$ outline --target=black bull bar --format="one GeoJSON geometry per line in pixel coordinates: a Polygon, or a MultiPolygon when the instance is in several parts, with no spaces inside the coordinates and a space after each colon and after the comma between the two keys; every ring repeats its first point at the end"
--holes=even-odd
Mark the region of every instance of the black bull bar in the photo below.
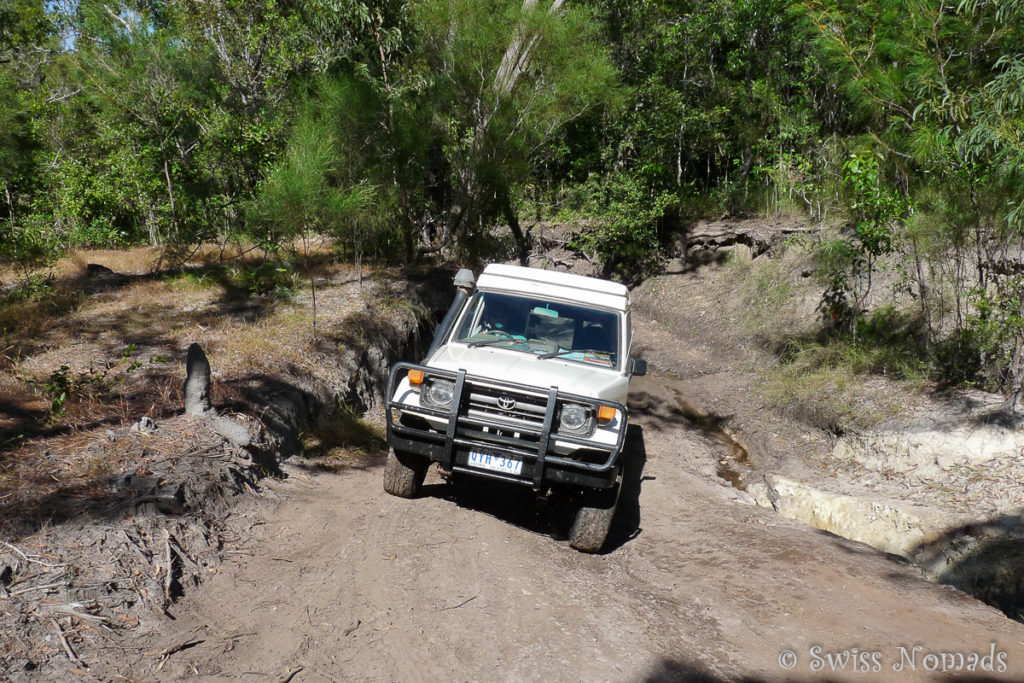
{"type": "Polygon", "coordinates": [[[537,396],[546,392],[536,387],[472,375],[463,370],[451,371],[405,362],[394,364],[390,373],[385,406],[388,444],[396,450],[413,453],[437,462],[446,470],[528,485],[539,491],[552,482],[594,488],[608,488],[615,485],[625,438],[628,413],[621,403],[559,391],[554,385],[547,392],[543,422],[539,427],[514,425],[486,416],[468,414],[467,401],[473,387],[480,386],[537,396]],[[618,435],[614,445],[598,443],[579,436],[558,432],[556,426],[556,408],[564,403],[576,403],[592,407],[594,417],[599,406],[610,406],[618,411],[618,435]],[[424,406],[408,409],[393,399],[397,385],[412,370],[422,370],[425,376],[447,379],[454,383],[454,394],[450,410],[424,406]],[[517,475],[469,466],[469,451],[522,461],[522,472],[517,475]],[[570,457],[554,453],[552,448],[554,440],[583,446],[570,457]],[[443,432],[430,428],[422,416],[441,418],[447,423],[443,432]],[[422,417],[402,423],[396,415],[398,410],[422,417]]]}

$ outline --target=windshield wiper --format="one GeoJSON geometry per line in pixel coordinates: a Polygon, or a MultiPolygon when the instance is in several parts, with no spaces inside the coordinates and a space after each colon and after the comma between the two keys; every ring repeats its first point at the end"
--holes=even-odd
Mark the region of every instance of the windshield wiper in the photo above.
{"type": "Polygon", "coordinates": [[[609,352],[592,349],[569,349],[565,350],[549,352],[538,356],[539,359],[548,359],[564,355],[576,353],[597,355],[600,354],[610,355],[609,352]]]}
{"type": "Polygon", "coordinates": [[[510,341],[516,343],[522,343],[522,340],[512,336],[507,337],[501,337],[494,339],[482,340],[468,343],[467,348],[475,348],[493,345],[502,342],[506,342],[510,341]]]}

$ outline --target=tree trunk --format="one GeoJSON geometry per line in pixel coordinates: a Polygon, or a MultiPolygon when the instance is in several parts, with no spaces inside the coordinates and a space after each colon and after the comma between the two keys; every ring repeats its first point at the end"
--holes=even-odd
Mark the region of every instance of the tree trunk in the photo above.
{"type": "Polygon", "coordinates": [[[531,244],[528,235],[524,234],[519,223],[517,213],[513,205],[509,191],[507,187],[503,187],[499,195],[502,212],[508,225],[511,230],[516,242],[520,265],[525,266],[528,264],[528,258],[530,251],[531,244]]]}
{"type": "MultiPolygon", "coordinates": [[[[1009,367],[1010,383],[1010,393],[1005,404],[1008,411],[1016,412],[1019,406],[1021,396],[1024,392],[1024,330],[1018,328],[1015,338],[1015,350],[1009,367]]],[[[1024,303],[1021,304],[1020,314],[1024,316],[1024,303]]]]}
{"type": "Polygon", "coordinates": [[[186,368],[187,375],[184,387],[185,409],[186,414],[199,416],[209,414],[212,409],[210,398],[210,387],[211,371],[209,362],[199,343],[192,343],[187,351],[186,368]]]}
{"type": "MultiPolygon", "coordinates": [[[[477,217],[480,192],[482,188],[477,169],[479,163],[486,153],[486,141],[492,118],[504,99],[510,96],[529,67],[534,50],[541,36],[527,31],[522,23],[505,50],[492,82],[490,103],[483,96],[478,100],[476,110],[480,112],[464,163],[464,167],[460,172],[453,203],[448,213],[448,236],[457,235],[477,217]]],[[[521,262],[530,249],[516,220],[509,223],[518,243],[521,262]]],[[[521,13],[525,16],[536,9],[538,0],[523,0],[521,13]]],[[[550,15],[559,12],[564,4],[564,0],[553,0],[547,11],[550,15]]],[[[509,207],[501,206],[507,220],[509,207]]]]}

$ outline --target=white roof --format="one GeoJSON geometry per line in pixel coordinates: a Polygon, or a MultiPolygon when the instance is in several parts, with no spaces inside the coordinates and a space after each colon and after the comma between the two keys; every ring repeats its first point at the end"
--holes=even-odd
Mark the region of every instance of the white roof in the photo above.
{"type": "Polygon", "coordinates": [[[501,264],[489,264],[477,280],[477,288],[486,291],[498,291],[539,295],[544,297],[582,303],[604,308],[623,311],[628,308],[628,290],[623,284],[569,273],[501,264]]]}

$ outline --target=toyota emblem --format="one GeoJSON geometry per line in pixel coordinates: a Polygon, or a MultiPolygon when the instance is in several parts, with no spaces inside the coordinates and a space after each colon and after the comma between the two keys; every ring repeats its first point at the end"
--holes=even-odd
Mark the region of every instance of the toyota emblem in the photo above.
{"type": "Polygon", "coordinates": [[[516,401],[511,397],[506,395],[502,395],[497,398],[497,404],[500,409],[505,411],[509,411],[513,410],[516,406],[516,401]]]}

